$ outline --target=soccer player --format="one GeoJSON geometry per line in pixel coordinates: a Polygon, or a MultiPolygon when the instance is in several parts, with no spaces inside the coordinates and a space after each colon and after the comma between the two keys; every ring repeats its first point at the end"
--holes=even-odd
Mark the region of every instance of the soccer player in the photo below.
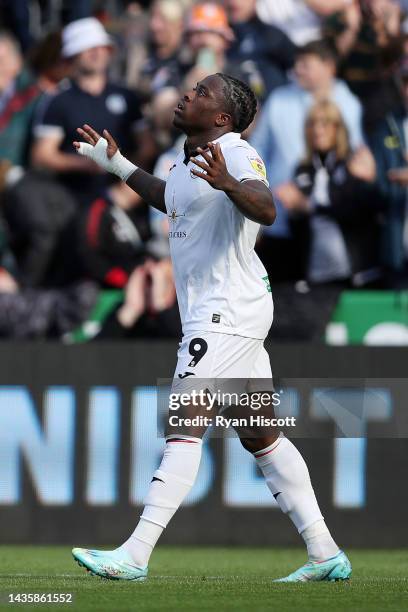
{"type": "MultiPolygon", "coordinates": [[[[263,345],[272,321],[273,305],[266,271],[253,249],[260,224],[273,224],[275,217],[274,201],[267,182],[264,164],[255,150],[239,136],[254,120],[257,104],[253,92],[246,84],[225,74],[217,73],[199,82],[193,91],[186,92],[175,110],[174,122],[187,136],[183,151],[179,154],[166,181],[153,177],[124,158],[112,136],[105,130],[102,137],[87,124],[77,130],[85,142],[74,142],[77,152],[92,159],[105,169],[117,175],[154,207],[168,215],[170,224],[169,239],[183,332],[172,389],[186,388],[191,380],[245,379],[250,389],[251,379],[272,379],[269,357],[263,345]]],[[[170,430],[161,465],[153,476],[139,523],[127,541],[111,552],[74,548],[73,556],[83,566],[96,575],[111,579],[140,580],[147,576],[149,557],[161,534],[193,485],[198,471],[205,426],[170,430]]],[[[304,566],[280,581],[288,582],[348,579],[351,573],[349,560],[332,539],[318,506],[305,462],[296,447],[278,431],[271,430],[263,435],[255,431],[238,432],[244,447],[252,453],[282,511],[290,517],[306,544],[309,560],[304,566]]]]}

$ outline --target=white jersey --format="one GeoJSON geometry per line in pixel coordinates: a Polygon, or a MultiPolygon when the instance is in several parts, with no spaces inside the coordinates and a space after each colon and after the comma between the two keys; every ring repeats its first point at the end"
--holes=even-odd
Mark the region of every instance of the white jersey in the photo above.
{"type": "MultiPolygon", "coordinates": [[[[192,168],[202,171],[190,161],[183,151],[177,157],[166,182],[165,201],[169,224],[169,240],[177,295],[184,335],[201,331],[210,331],[238,335],[251,338],[264,339],[267,335],[273,319],[273,304],[269,280],[265,269],[254,250],[259,224],[246,218],[223,191],[214,189],[204,180],[191,173],[192,168]]],[[[236,133],[229,132],[213,142],[220,143],[229,173],[238,180],[261,180],[267,185],[265,166],[255,150],[236,133]]]]}

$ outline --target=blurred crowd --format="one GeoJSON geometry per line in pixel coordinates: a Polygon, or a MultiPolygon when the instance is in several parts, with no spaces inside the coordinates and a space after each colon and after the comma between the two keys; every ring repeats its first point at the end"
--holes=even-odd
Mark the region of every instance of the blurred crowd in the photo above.
{"type": "Polygon", "coordinates": [[[355,288],[400,289],[408,286],[407,260],[408,250],[407,196],[408,178],[408,2],[395,0],[221,0],[214,2],[188,0],[112,1],[0,0],[0,337],[64,337],[89,316],[102,289],[123,289],[123,300],[95,332],[96,338],[179,337],[180,327],[167,239],[168,220],[126,186],[105,173],[90,160],[74,153],[77,127],[89,122],[98,132],[106,128],[113,134],[127,158],[164,179],[183,145],[183,136],[172,126],[173,110],[181,94],[210,73],[226,72],[247,82],[257,95],[260,111],[245,136],[263,157],[278,210],[277,223],[261,230],[257,248],[270,277],[277,313],[272,335],[278,339],[320,339],[342,290],[355,288]]]}

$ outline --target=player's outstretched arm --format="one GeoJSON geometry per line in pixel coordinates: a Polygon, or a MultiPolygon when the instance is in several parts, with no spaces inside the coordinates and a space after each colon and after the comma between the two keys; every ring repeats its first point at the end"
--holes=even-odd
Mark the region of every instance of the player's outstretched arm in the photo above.
{"type": "Polygon", "coordinates": [[[276,217],[276,211],[272,193],[266,185],[258,180],[247,180],[243,182],[238,181],[228,172],[225,160],[219,143],[207,143],[211,153],[210,155],[200,148],[197,149],[198,153],[204,158],[205,162],[200,161],[193,157],[190,158],[193,163],[206,172],[203,172],[193,169],[192,173],[206,181],[215,189],[223,190],[226,194],[242,213],[248,218],[263,225],[272,225],[276,217]]]}
{"type": "Polygon", "coordinates": [[[166,182],[155,177],[134,165],[121,154],[116,142],[110,133],[105,129],[103,133],[103,137],[90,126],[86,124],[81,128],[77,128],[77,132],[86,142],[81,142],[75,141],[73,144],[79,154],[90,158],[107,171],[116,175],[124,181],[147,202],[162,212],[166,212],[164,196],[166,182]]]}

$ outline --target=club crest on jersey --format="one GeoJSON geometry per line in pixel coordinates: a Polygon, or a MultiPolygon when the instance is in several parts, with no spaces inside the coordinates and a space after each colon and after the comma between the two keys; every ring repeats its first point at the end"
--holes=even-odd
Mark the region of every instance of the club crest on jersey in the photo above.
{"type": "Polygon", "coordinates": [[[186,216],[185,215],[185,213],[182,213],[178,214],[176,208],[173,208],[170,213],[170,214],[167,215],[172,222],[176,222],[178,218],[186,216]]]}
{"type": "Polygon", "coordinates": [[[252,167],[255,171],[255,172],[261,176],[266,179],[266,169],[264,163],[261,158],[257,157],[250,157],[248,158],[252,167]]]}

